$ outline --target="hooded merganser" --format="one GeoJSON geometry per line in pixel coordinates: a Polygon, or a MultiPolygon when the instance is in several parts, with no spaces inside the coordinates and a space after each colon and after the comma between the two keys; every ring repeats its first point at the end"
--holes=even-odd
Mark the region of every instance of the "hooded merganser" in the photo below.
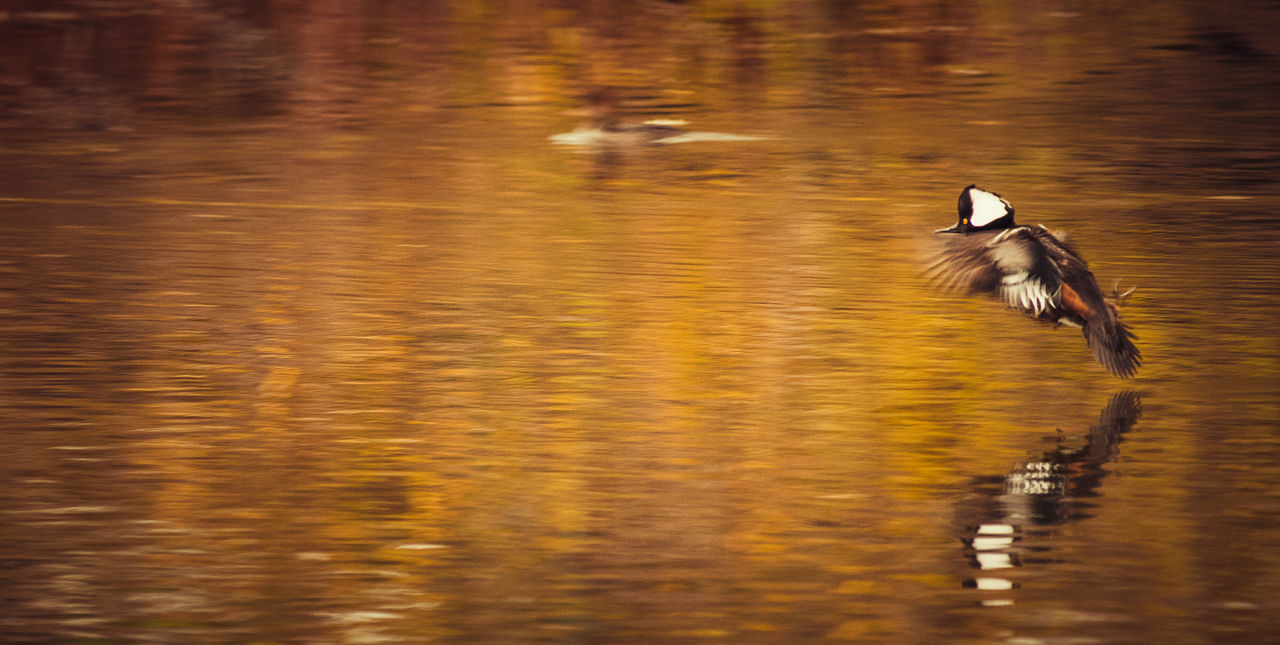
{"type": "Polygon", "coordinates": [[[1014,208],[998,195],[970,185],[963,190],[958,201],[959,219],[957,225],[935,232],[946,235],[945,246],[929,269],[929,274],[947,290],[995,294],[1009,306],[1037,319],[1055,323],[1080,326],[1086,341],[1097,360],[1112,374],[1123,378],[1135,375],[1142,357],[1133,342],[1135,335],[1118,319],[1118,308],[1112,300],[1104,297],[1086,263],[1067,243],[1042,226],[1021,226],[1014,223],[1014,208]]]}

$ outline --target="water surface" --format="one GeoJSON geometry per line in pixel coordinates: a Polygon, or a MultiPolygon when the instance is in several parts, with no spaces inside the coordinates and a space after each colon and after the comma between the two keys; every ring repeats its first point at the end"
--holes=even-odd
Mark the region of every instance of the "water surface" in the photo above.
{"type": "Polygon", "coordinates": [[[113,13],[78,3],[4,18],[7,84],[0,166],[0,634],[6,642],[512,642],[1265,643],[1280,629],[1280,297],[1279,158],[1272,9],[1175,3],[1158,11],[985,3],[966,10],[874,3],[861,9],[710,2],[580,10],[544,3],[507,7],[388,4],[356,13],[113,13]],[[1077,330],[1040,325],[988,301],[937,294],[921,277],[932,230],[953,224],[958,192],[973,181],[1008,198],[1022,220],[1068,231],[1104,287],[1137,288],[1124,310],[1146,360],[1136,379],[1116,380],[1093,361],[1077,330]],[[588,91],[614,86],[619,120],[686,119],[689,130],[759,138],[648,145],[560,146],[548,138],[579,125],[588,91]]]}

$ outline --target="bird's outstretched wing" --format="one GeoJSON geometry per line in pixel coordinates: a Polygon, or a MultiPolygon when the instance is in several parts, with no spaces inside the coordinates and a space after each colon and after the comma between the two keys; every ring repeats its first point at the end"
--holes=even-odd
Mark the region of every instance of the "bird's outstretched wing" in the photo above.
{"type": "Polygon", "coordinates": [[[1097,360],[1113,375],[1123,378],[1133,376],[1141,365],[1142,355],[1134,343],[1135,334],[1109,310],[1102,319],[1091,321],[1085,325],[1083,331],[1086,342],[1097,360]]]}
{"type": "Polygon", "coordinates": [[[950,291],[995,294],[1009,306],[1034,316],[1040,315],[1060,302],[1063,280],[1062,271],[1046,251],[1046,243],[1053,238],[1041,227],[1022,226],[986,234],[940,234],[943,246],[926,273],[943,288],[950,291]]]}

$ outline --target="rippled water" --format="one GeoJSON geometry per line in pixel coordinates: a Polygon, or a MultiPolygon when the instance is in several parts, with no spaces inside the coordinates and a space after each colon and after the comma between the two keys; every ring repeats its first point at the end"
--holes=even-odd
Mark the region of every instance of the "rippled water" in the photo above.
{"type": "Polygon", "coordinates": [[[613,20],[537,4],[539,11],[456,9],[445,26],[380,15],[332,49],[358,43],[367,77],[308,48],[346,31],[320,17],[283,40],[306,55],[264,60],[304,80],[274,93],[245,78],[167,88],[173,112],[118,107],[109,73],[97,99],[39,121],[40,76],[22,82],[0,153],[0,638],[6,642],[512,642],[1266,643],[1280,628],[1280,252],[1275,42],[1259,31],[1275,11],[1232,13],[1179,5],[1152,13],[985,5],[962,15],[912,6],[749,8],[655,3],[613,20]],[[1137,288],[1124,310],[1146,360],[1136,379],[1115,380],[1093,361],[1078,331],[1031,322],[993,302],[936,293],[921,277],[933,230],[954,223],[956,196],[973,181],[1007,197],[1022,220],[1068,231],[1104,287],[1137,288]],[[651,147],[632,140],[556,140],[584,119],[583,86],[605,79],[618,87],[619,120],[687,119],[689,132],[728,134],[651,147]],[[261,115],[231,119],[226,87],[275,103],[261,115]],[[645,41],[654,24],[679,26],[662,42],[645,41]],[[173,98],[187,88],[207,115],[173,98]]]}

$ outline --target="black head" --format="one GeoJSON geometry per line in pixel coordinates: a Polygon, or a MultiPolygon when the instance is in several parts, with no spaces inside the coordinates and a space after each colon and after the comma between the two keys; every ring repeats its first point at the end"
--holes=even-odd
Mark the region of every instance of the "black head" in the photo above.
{"type": "Polygon", "coordinates": [[[970,185],[963,190],[958,200],[958,223],[954,226],[936,232],[967,233],[978,231],[1010,228],[1014,226],[1014,208],[1006,201],[998,195],[970,185]]]}

